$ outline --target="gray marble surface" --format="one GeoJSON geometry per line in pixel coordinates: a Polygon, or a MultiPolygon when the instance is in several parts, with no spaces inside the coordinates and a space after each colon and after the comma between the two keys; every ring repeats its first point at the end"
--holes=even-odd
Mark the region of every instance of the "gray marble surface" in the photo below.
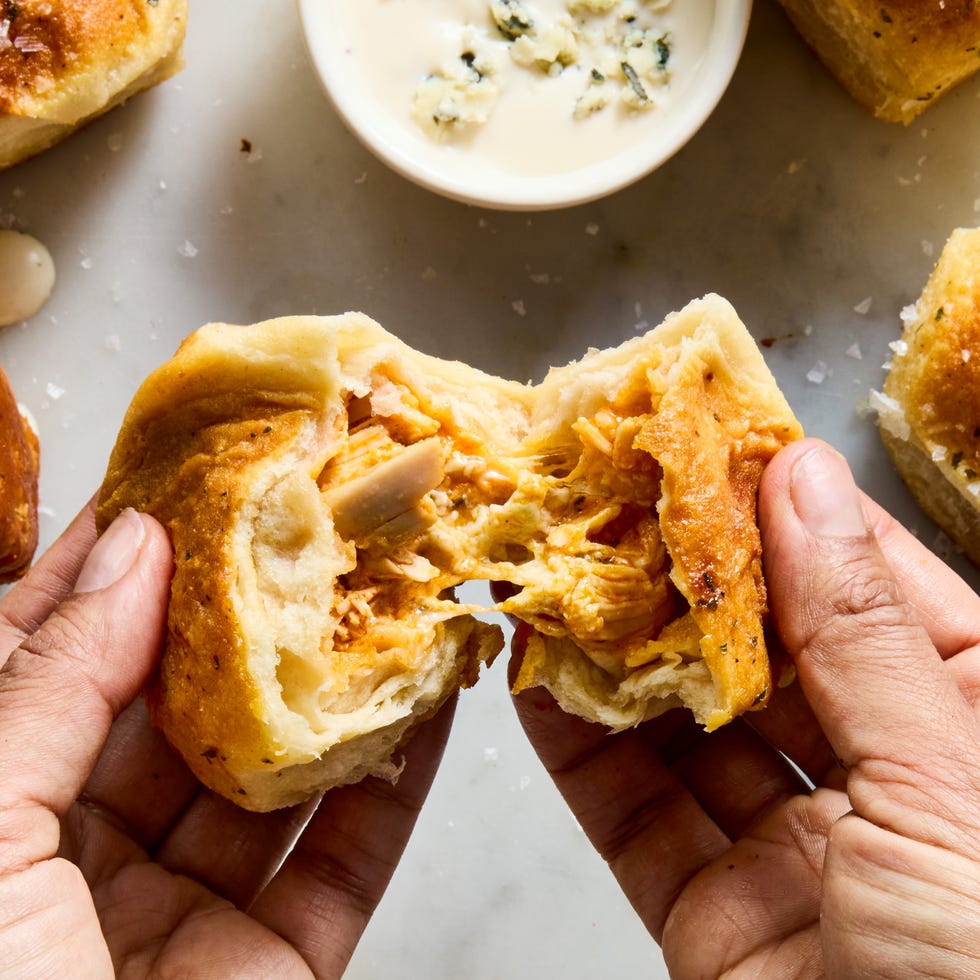
{"type": "MultiPolygon", "coordinates": [[[[0,226],[26,229],[49,245],[60,273],[55,295],[31,322],[0,331],[0,362],[39,423],[43,450],[43,541],[48,544],[97,487],[122,414],[137,384],[191,331],[208,320],[248,322],[278,314],[363,309],[419,349],[523,380],[594,347],[617,343],[707,290],[728,296],[758,339],[774,340],[765,355],[808,432],[831,440],[847,454],[861,484],[931,544],[943,545],[896,477],[860,402],[880,382],[902,307],[916,298],[951,228],[980,224],[980,76],[951,94],[908,129],[880,123],[850,101],[798,40],[773,0],[757,2],[744,56],[727,95],[705,128],[662,169],[613,197],[574,209],[529,215],[474,210],[414,187],[374,160],[332,114],[307,61],[295,14],[288,0],[211,0],[193,5],[185,72],[35,160],[0,175],[0,226]]],[[[562,804],[519,731],[508,700],[502,658],[476,689],[463,696],[448,754],[408,852],[349,969],[349,977],[513,978],[666,975],[660,955],[562,804]]],[[[976,575],[951,553],[948,559],[976,582],[976,575]]]]}

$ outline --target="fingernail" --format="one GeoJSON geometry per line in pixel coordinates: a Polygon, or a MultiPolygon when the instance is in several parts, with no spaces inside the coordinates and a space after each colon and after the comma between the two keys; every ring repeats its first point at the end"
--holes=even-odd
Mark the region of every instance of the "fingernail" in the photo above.
{"type": "Polygon", "coordinates": [[[145,536],[145,527],[134,509],[123,510],[98,540],[84,563],[76,583],[75,591],[79,593],[93,592],[113,585],[132,567],[138,555],[145,536]]]}
{"type": "Polygon", "coordinates": [[[792,472],[790,487],[791,498],[797,514],[804,525],[813,535],[838,538],[863,537],[867,531],[865,517],[858,490],[846,461],[837,452],[818,447],[797,460],[792,472]]]}

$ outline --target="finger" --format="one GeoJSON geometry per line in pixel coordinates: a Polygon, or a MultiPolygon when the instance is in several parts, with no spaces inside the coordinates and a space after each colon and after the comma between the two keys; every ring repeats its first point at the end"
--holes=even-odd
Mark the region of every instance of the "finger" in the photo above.
{"type": "Polygon", "coordinates": [[[781,755],[743,721],[737,720],[709,735],[699,730],[697,738],[687,750],[669,762],[670,767],[708,815],[730,840],[737,840],[775,807],[810,788],[781,755]]]}
{"type": "Polygon", "coordinates": [[[79,803],[109,820],[146,851],[154,851],[201,789],[200,783],[161,733],[151,725],[145,701],[140,697],[126,708],[113,725],[99,759],[80,796],[79,803]]]}
{"type": "Polygon", "coordinates": [[[404,750],[404,770],[395,784],[371,776],[357,784],[327,792],[287,860],[252,907],[252,915],[296,947],[317,975],[341,976],[367,921],[380,900],[408,840],[437,769],[448,735],[455,706],[454,698],[430,721],[421,726],[404,750]]]}
{"type": "Polygon", "coordinates": [[[756,978],[816,976],[821,962],[820,929],[822,875],[828,834],[850,805],[843,793],[819,789],[812,794],[798,795],[763,819],[723,855],[697,875],[685,889],[672,910],[663,938],[664,956],[672,977],[756,978]]]}
{"type": "Polygon", "coordinates": [[[792,761],[812,784],[819,786],[831,785],[839,788],[843,770],[808,702],[799,683],[794,682],[785,687],[775,689],[764,711],[746,713],[743,718],[758,734],[792,761]]]}
{"type": "Polygon", "coordinates": [[[94,501],[90,501],[58,539],[41,557],[22,580],[0,599],[0,668],[12,650],[28,636],[35,632],[61,601],[71,593],[80,570],[96,539],[94,515],[94,501]]]}
{"type": "Polygon", "coordinates": [[[127,510],[92,549],[79,574],[74,595],[59,605],[42,627],[13,651],[0,673],[0,838],[8,843],[0,860],[0,870],[24,867],[57,853],[59,821],[79,792],[98,755],[115,714],[135,696],[159,653],[166,611],[171,562],[169,542],[163,529],[151,518],[127,510]]]}
{"type": "Polygon", "coordinates": [[[871,499],[863,496],[864,509],[870,521],[874,535],[903,592],[935,646],[944,659],[980,643],[980,598],[969,585],[902,525],[871,499]]]}
{"type": "Polygon", "coordinates": [[[849,770],[848,787],[854,810],[877,825],[923,841],[948,846],[973,848],[980,825],[980,760],[976,719],[905,597],[874,538],[845,460],[828,447],[812,440],[797,443],[780,453],[766,471],[759,494],[763,549],[774,621],[788,652],[794,656],[803,689],[834,750],[849,770]]]}
{"type": "Polygon", "coordinates": [[[242,909],[248,908],[281,865],[283,859],[309,820],[317,801],[267,813],[248,812],[214,793],[201,790],[153,854],[154,859],[173,873],[192,878],[242,909]]]}
{"type": "MultiPolygon", "coordinates": [[[[529,740],[587,836],[613,872],[625,894],[653,936],[660,941],[664,924],[677,895],[697,872],[729,847],[729,839],[652,749],[651,742],[637,728],[613,736],[604,727],[564,713],[551,695],[541,687],[526,689],[514,698],[515,708],[529,740]]],[[[662,740],[691,738],[686,716],[674,711],[643,728],[655,728],[662,740]]]]}

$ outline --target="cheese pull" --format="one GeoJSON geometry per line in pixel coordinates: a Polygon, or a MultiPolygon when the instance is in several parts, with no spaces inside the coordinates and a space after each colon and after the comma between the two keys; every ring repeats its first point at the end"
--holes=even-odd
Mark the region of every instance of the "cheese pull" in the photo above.
{"type": "Polygon", "coordinates": [[[503,634],[455,599],[455,588],[468,580],[511,583],[510,597],[491,607],[535,628],[516,686],[545,685],[566,709],[618,731],[680,706],[711,730],[765,703],[773,682],[763,636],[766,606],[754,499],[763,468],[780,447],[802,433],[754,343],[728,302],[708,295],[645,335],[552,371],[539,385],[521,384],[417,352],[365,316],[293,317],[243,327],[216,323],[201,328],[140,387],[123,422],[104,480],[98,511],[100,528],[128,505],[155,515],[169,529],[175,556],[166,650],[147,694],[152,716],[204,783],[249,809],[263,810],[295,803],[324,789],[373,774],[396,777],[403,741],[459,687],[473,684],[503,646],[503,634]]]}

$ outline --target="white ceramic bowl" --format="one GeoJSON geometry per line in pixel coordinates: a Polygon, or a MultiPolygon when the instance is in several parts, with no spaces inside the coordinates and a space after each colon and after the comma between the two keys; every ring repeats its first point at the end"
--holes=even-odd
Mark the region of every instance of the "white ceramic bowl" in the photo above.
{"type": "MultiPolygon", "coordinates": [[[[493,158],[481,132],[473,139],[440,142],[427,135],[412,115],[413,87],[431,70],[439,27],[433,22],[410,30],[399,18],[415,0],[298,0],[300,17],[311,59],[330,99],[346,126],[385,163],[412,181],[448,197],[474,205],[511,210],[543,210],[580,204],[609,194],[647,175],[678,151],[702,126],[725,92],[741,54],[751,12],[751,0],[674,0],[673,8],[692,18],[685,60],[670,82],[670,98],[639,125],[620,115],[616,141],[595,130],[586,143],[556,159],[548,159],[550,134],[524,110],[531,104],[527,95],[506,107],[502,98],[491,119],[524,126],[524,136],[495,141],[493,158]],[[509,158],[515,146],[520,146],[524,161],[509,158]],[[365,29],[364,18],[375,18],[365,29]]],[[[455,10],[471,13],[488,6],[485,0],[426,0],[432,12],[455,10]]]]}

